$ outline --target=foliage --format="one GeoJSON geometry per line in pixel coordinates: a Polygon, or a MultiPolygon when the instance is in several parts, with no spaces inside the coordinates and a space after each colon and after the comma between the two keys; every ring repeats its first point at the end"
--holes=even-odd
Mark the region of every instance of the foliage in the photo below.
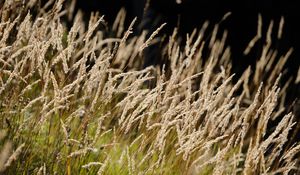
{"type": "MultiPolygon", "coordinates": [[[[281,88],[280,78],[283,67],[292,50],[275,63],[276,51],[272,50],[272,42],[268,39],[272,32],[272,23],[268,31],[263,52],[254,69],[250,67],[234,83],[230,59],[230,48],[225,44],[227,32],[219,31],[217,24],[209,42],[205,42],[207,23],[199,30],[187,35],[184,46],[180,42],[176,28],[166,44],[162,42],[162,55],[167,60],[165,65],[143,68],[144,49],[150,45],[161,41],[159,34],[165,23],[148,38],[146,30],[137,36],[131,36],[135,21],[124,32],[124,12],[121,11],[113,27],[109,29],[103,28],[105,18],[96,13],[91,16],[87,28],[80,11],[76,13],[70,30],[65,25],[65,16],[73,16],[72,6],[63,7],[63,1],[50,1],[41,9],[34,0],[24,5],[21,1],[7,0],[1,4],[0,15],[1,19],[0,26],[0,141],[0,172],[7,174],[231,174],[263,174],[294,173],[298,172],[300,145],[289,139],[294,130],[295,122],[293,113],[286,113],[284,102],[287,85],[281,88]],[[117,37],[111,38],[112,32],[117,37]],[[222,38],[216,37],[221,33],[222,38]]],[[[261,36],[262,31],[258,28],[258,34],[246,50],[250,49],[261,36]]]]}

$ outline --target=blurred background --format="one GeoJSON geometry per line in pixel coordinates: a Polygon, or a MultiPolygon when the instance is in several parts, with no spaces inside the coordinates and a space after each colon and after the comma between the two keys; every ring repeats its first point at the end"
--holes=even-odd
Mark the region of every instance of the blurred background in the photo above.
{"type": "Polygon", "coordinates": [[[255,61],[251,57],[257,57],[260,53],[264,38],[262,38],[261,47],[255,46],[253,53],[248,56],[244,56],[243,52],[251,39],[256,35],[257,27],[258,14],[261,14],[263,19],[263,34],[266,33],[268,27],[271,20],[274,20],[273,44],[280,54],[285,54],[291,46],[295,49],[287,65],[287,67],[292,74],[297,73],[299,64],[300,28],[298,23],[300,15],[298,6],[296,5],[296,1],[258,0],[246,0],[242,1],[226,0],[181,0],[181,3],[177,3],[176,0],[95,0],[84,1],[86,0],[77,0],[76,9],[81,9],[88,18],[90,12],[97,11],[105,15],[105,19],[110,23],[112,23],[120,9],[123,7],[127,10],[127,16],[126,20],[127,24],[132,21],[133,17],[138,17],[139,22],[144,22],[140,27],[144,29],[155,30],[161,23],[168,22],[164,32],[172,33],[174,27],[179,26],[179,31],[184,37],[187,32],[191,33],[194,28],[201,27],[204,21],[208,20],[212,29],[214,24],[219,23],[222,18],[227,12],[232,12],[228,19],[220,23],[220,28],[228,30],[228,37],[227,44],[230,45],[233,53],[232,57],[234,64],[241,65],[237,67],[245,68],[250,64],[254,65],[255,61]],[[278,40],[276,34],[281,17],[284,17],[285,21],[282,39],[278,40]],[[149,6],[145,5],[148,1],[149,6]]]}
{"type": "MultiPolygon", "coordinates": [[[[292,47],[294,48],[293,52],[286,65],[285,64],[287,77],[291,75],[296,75],[300,64],[299,52],[300,48],[299,6],[296,5],[296,1],[258,0],[245,0],[241,1],[225,0],[85,0],[87,1],[79,0],[76,3],[76,10],[82,10],[88,20],[90,12],[97,11],[104,15],[107,22],[112,24],[117,14],[121,8],[125,8],[127,15],[125,26],[128,26],[134,17],[138,17],[139,26],[136,29],[136,34],[143,30],[153,31],[166,21],[167,25],[162,33],[169,34],[173,31],[174,27],[178,27],[181,35],[185,37],[186,33],[191,33],[194,28],[200,28],[207,19],[210,23],[208,31],[212,31],[214,24],[219,24],[221,31],[225,29],[228,30],[227,44],[231,47],[233,66],[233,71],[239,75],[250,65],[254,66],[256,61],[255,59],[260,57],[267,30],[271,20],[273,20],[274,24],[272,38],[272,47],[278,50],[279,55],[284,55],[292,47]],[[257,28],[258,14],[262,14],[262,38],[248,55],[242,54],[249,42],[257,34],[257,28]],[[277,39],[277,32],[281,17],[284,17],[284,24],[282,39],[277,39]],[[230,11],[231,15],[225,20],[220,22],[223,16],[230,11]]],[[[149,65],[154,63],[155,54],[149,55],[145,64],[149,65]]],[[[300,91],[298,87],[293,91],[300,91]]]]}
{"type": "MultiPolygon", "coordinates": [[[[300,62],[300,47],[299,6],[296,5],[296,1],[262,0],[244,0],[240,1],[228,0],[149,0],[92,0],[87,1],[83,0],[77,0],[76,6],[76,10],[82,10],[87,19],[92,11],[97,11],[105,15],[105,18],[109,24],[112,24],[117,14],[121,8],[125,8],[127,12],[126,25],[127,27],[134,17],[138,17],[139,25],[135,32],[137,34],[143,30],[153,31],[166,21],[167,25],[162,33],[170,35],[174,28],[178,26],[180,35],[184,38],[187,33],[191,33],[194,28],[200,28],[207,19],[210,23],[208,31],[212,31],[214,24],[219,24],[221,31],[225,29],[228,30],[228,34],[227,43],[231,48],[233,67],[233,72],[239,75],[250,65],[254,66],[261,53],[268,27],[271,20],[274,20],[274,24],[272,36],[272,48],[277,49],[279,55],[283,55],[287,53],[290,48],[293,47],[293,52],[289,60],[285,66],[285,70],[283,78],[283,82],[287,81],[290,76],[296,77],[300,62]],[[262,37],[248,55],[244,55],[243,52],[252,38],[257,34],[257,28],[258,14],[262,15],[262,37]],[[277,36],[280,20],[283,16],[284,20],[284,25],[282,38],[278,40],[277,36]],[[220,22],[223,16],[230,11],[231,15],[224,21],[220,22]]],[[[148,50],[145,57],[146,67],[155,63],[156,56],[148,50]]],[[[296,98],[300,96],[299,83],[290,89],[292,96],[296,98]]],[[[155,50],[155,46],[149,49],[155,50]]]]}

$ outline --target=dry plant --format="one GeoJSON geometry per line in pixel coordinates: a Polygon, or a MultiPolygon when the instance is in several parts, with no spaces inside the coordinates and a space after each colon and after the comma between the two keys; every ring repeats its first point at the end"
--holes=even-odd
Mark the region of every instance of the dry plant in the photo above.
{"type": "MultiPolygon", "coordinates": [[[[283,67],[291,53],[292,48],[276,62],[277,51],[272,49],[271,35],[274,23],[270,23],[263,51],[254,69],[249,67],[235,83],[232,79],[235,75],[231,71],[230,48],[225,45],[227,30],[220,39],[216,35],[221,32],[217,25],[212,33],[210,43],[204,41],[208,23],[204,23],[201,29],[188,34],[184,46],[179,41],[176,28],[163,49],[164,56],[168,59],[168,64],[162,66],[142,68],[144,49],[153,43],[165,23],[146,39],[147,31],[138,36],[131,35],[136,19],[131,24],[126,31],[124,24],[126,12],[122,9],[111,29],[116,34],[115,38],[107,37],[108,31],[101,27],[106,17],[93,13],[86,28],[81,11],[76,12],[71,29],[65,27],[63,17],[67,15],[70,19],[74,10],[74,5],[63,7],[64,0],[50,1],[43,7],[39,7],[37,1],[32,0],[24,5],[21,1],[7,0],[0,4],[0,88],[0,130],[0,172],[6,174],[168,174],[282,174],[299,173],[299,157],[300,145],[288,139],[293,132],[296,122],[294,114],[286,112],[284,102],[289,84],[281,87],[280,78],[283,67]],[[209,54],[203,54],[204,49],[209,54]]],[[[259,16],[257,35],[250,43],[244,54],[248,54],[264,33],[261,28],[262,22],[259,16]]],[[[281,37],[284,22],[282,19],[277,37],[281,37]]],[[[299,74],[295,82],[299,82],[299,74]]]]}

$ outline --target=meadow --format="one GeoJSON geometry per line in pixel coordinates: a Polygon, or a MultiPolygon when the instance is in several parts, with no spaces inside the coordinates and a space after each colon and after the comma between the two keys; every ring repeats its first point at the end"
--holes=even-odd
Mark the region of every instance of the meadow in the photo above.
{"type": "MultiPolygon", "coordinates": [[[[69,5],[64,6],[64,0],[50,0],[43,6],[38,6],[38,1],[32,0],[25,4],[17,0],[5,0],[0,3],[0,174],[106,174],[139,174],[185,174],[189,175],[224,174],[266,174],[271,175],[300,173],[300,145],[296,140],[299,127],[297,116],[291,111],[285,102],[289,87],[300,82],[300,72],[288,81],[282,84],[284,66],[292,52],[292,48],[283,55],[279,55],[273,48],[271,34],[281,38],[284,19],[278,24],[270,22],[267,32],[262,30],[262,16],[258,15],[257,32],[243,53],[248,54],[259,39],[264,38],[263,50],[254,67],[249,66],[240,77],[233,81],[236,76],[232,69],[230,46],[226,45],[227,31],[220,30],[218,25],[206,23],[200,28],[182,38],[175,27],[172,35],[163,35],[164,23],[154,32],[148,35],[146,30],[137,35],[133,31],[137,25],[134,18],[129,26],[123,26],[127,15],[122,9],[111,27],[105,21],[105,17],[96,12],[92,14],[88,22],[84,20],[82,12],[74,12],[74,4],[68,1],[69,5]],[[161,42],[161,54],[166,64],[144,67],[145,48],[161,42]],[[208,25],[214,25],[213,31],[207,31],[208,25]],[[72,21],[72,26],[67,28],[66,21],[72,21]],[[280,26],[275,30],[275,25],[280,26]]],[[[224,19],[230,14],[225,14],[224,19]]]]}

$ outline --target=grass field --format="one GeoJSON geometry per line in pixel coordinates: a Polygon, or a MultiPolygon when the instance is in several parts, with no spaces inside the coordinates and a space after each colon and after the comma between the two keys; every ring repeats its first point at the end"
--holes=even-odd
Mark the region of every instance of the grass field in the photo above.
{"type": "Polygon", "coordinates": [[[125,15],[121,11],[113,26],[106,26],[105,17],[94,12],[88,23],[84,21],[81,13],[72,11],[72,6],[63,7],[63,0],[48,2],[45,7],[40,7],[32,0],[25,4],[15,0],[6,0],[0,4],[0,174],[157,174],[186,174],[190,175],[203,174],[299,174],[299,158],[300,144],[295,141],[295,135],[299,134],[297,121],[294,114],[288,111],[285,102],[288,87],[300,82],[300,74],[283,85],[281,78],[284,65],[292,52],[292,48],[284,55],[278,55],[272,47],[271,34],[280,35],[282,28],[278,31],[272,30],[275,24],[271,23],[268,31],[261,31],[261,17],[259,17],[257,34],[245,50],[246,55],[262,36],[267,36],[262,53],[254,68],[250,67],[234,82],[229,48],[225,43],[228,31],[219,31],[217,24],[208,42],[203,39],[208,33],[206,24],[180,40],[176,28],[171,36],[166,36],[167,43],[162,45],[162,56],[167,59],[166,64],[143,68],[144,49],[153,44],[161,41],[164,24],[147,38],[147,30],[136,36],[132,31],[136,25],[134,19],[130,26],[124,26],[125,15]],[[67,20],[73,20],[72,26],[69,30],[65,24],[67,20]]]}

